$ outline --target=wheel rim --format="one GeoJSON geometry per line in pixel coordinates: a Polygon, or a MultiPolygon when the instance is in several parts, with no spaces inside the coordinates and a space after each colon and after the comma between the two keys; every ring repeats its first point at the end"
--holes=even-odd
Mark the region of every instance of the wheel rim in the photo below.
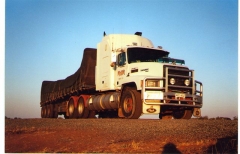
{"type": "Polygon", "coordinates": [[[122,113],[125,118],[132,119],[137,119],[141,116],[142,112],[142,107],[141,96],[140,92],[139,92],[136,90],[126,90],[123,94],[121,102],[121,106],[120,106],[122,110],[122,113]]]}
{"type": "Polygon", "coordinates": [[[130,97],[126,97],[124,101],[124,105],[123,103],[124,107],[124,111],[127,113],[128,113],[132,112],[133,108],[133,99],[130,97]]]}

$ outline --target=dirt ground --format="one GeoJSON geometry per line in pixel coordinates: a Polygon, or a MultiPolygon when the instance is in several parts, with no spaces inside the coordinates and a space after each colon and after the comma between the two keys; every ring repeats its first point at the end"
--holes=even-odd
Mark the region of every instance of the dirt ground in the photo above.
{"type": "Polygon", "coordinates": [[[5,119],[5,153],[43,153],[48,152],[53,153],[77,152],[86,153],[91,153],[95,152],[100,153],[131,153],[135,152],[148,153],[238,153],[238,120],[199,120],[195,119],[187,120],[179,120],[137,119],[133,120],[127,119],[5,119]]]}

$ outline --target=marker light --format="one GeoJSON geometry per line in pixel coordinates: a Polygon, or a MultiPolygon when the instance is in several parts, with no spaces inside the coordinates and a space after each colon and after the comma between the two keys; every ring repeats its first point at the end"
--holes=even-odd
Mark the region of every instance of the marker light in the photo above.
{"type": "Polygon", "coordinates": [[[190,83],[189,79],[186,79],[184,82],[185,85],[188,86],[190,85],[190,83]]]}
{"type": "Polygon", "coordinates": [[[159,87],[160,85],[160,84],[159,80],[147,80],[146,83],[146,87],[159,87]]]}
{"type": "Polygon", "coordinates": [[[173,84],[171,85],[175,84],[175,79],[173,78],[170,79],[170,84],[173,84]]]}

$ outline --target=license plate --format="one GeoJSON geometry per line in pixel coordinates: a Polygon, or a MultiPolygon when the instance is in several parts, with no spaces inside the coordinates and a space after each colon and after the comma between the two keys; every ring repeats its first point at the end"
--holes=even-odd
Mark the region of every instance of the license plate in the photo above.
{"type": "Polygon", "coordinates": [[[185,94],[183,93],[175,93],[175,99],[181,99],[185,98],[185,94]]]}
{"type": "Polygon", "coordinates": [[[143,94],[145,95],[145,99],[163,99],[163,92],[159,91],[147,91],[143,94]]]}

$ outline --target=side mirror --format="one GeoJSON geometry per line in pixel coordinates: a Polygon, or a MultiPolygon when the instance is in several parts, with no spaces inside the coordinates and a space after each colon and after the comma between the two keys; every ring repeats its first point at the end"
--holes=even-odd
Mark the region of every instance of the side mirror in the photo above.
{"type": "Polygon", "coordinates": [[[115,67],[116,66],[116,62],[112,62],[110,65],[111,67],[115,67]]]}

